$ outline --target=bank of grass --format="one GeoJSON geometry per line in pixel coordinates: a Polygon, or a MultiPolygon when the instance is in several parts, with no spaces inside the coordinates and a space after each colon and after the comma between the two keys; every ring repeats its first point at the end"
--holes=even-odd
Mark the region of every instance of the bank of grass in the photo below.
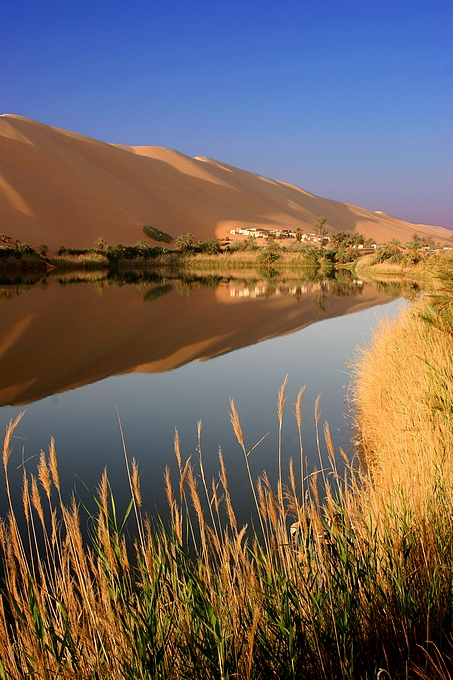
{"type": "MultiPolygon", "coordinates": [[[[177,435],[174,446],[179,470],[178,479],[165,478],[171,521],[166,527],[143,516],[138,469],[134,461],[126,467],[132,494],[127,518],[118,517],[106,474],[99,483],[88,545],[82,538],[83,511],[74,500],[67,506],[61,499],[55,447],[51,441],[48,454],[41,453],[36,477],[24,472],[23,508],[14,507],[11,498],[9,515],[0,526],[0,545],[6,580],[0,607],[0,674],[7,678],[308,678],[319,679],[415,678],[447,680],[453,671],[453,458],[453,366],[448,283],[425,306],[412,308],[396,321],[380,326],[371,345],[357,360],[354,399],[365,466],[347,465],[345,475],[338,475],[329,428],[320,424],[318,411],[319,445],[331,458],[331,469],[309,477],[305,470],[299,393],[295,409],[301,443],[284,486],[280,444],[275,456],[280,472],[276,490],[271,488],[266,476],[254,481],[249,468],[250,449],[245,445],[240,418],[231,402],[231,419],[254,507],[255,533],[238,525],[228,492],[228,476],[220,453],[218,478],[212,482],[204,477],[200,424],[198,461],[184,460],[177,435]],[[19,531],[19,515],[25,515],[25,531],[19,531]]],[[[7,495],[9,499],[9,476],[18,464],[10,459],[16,421],[8,428],[3,453],[7,495]]],[[[277,407],[281,433],[285,406],[285,384],[279,394],[277,407]]]]}
{"type": "MultiPolygon", "coordinates": [[[[356,366],[356,378],[354,391],[360,444],[374,484],[382,493],[377,497],[382,505],[390,497],[395,507],[400,506],[398,516],[405,512],[423,533],[443,533],[439,526],[443,522],[451,523],[453,508],[453,262],[452,256],[443,259],[437,272],[436,290],[402,313],[393,322],[381,322],[375,334],[371,347],[364,349],[356,366]]],[[[442,547],[449,555],[451,569],[451,542],[442,547]]]]}
{"type": "Polygon", "coordinates": [[[143,241],[133,246],[107,246],[103,249],[96,248],[80,250],[62,247],[50,261],[55,268],[68,270],[87,269],[106,269],[122,271],[126,269],[169,268],[188,271],[197,270],[216,270],[220,272],[249,269],[254,270],[271,266],[277,270],[284,268],[296,269],[309,267],[324,271],[334,269],[333,254],[321,249],[309,248],[294,251],[284,249],[276,244],[260,248],[253,242],[253,249],[227,249],[221,250],[216,241],[213,241],[220,249],[214,253],[208,250],[198,250],[194,247],[183,250],[148,246],[143,241]]]}
{"type": "Polygon", "coordinates": [[[110,268],[110,263],[106,255],[100,252],[87,251],[76,254],[66,253],[52,257],[51,260],[52,265],[60,270],[104,270],[110,268]]]}
{"type": "Polygon", "coordinates": [[[272,246],[265,248],[257,248],[253,250],[239,250],[213,255],[209,255],[202,253],[184,255],[183,263],[185,269],[227,271],[243,269],[255,269],[272,268],[278,271],[284,270],[311,269],[326,271],[334,270],[334,263],[328,259],[322,250],[312,249],[307,249],[300,251],[284,251],[277,245],[273,251],[272,246]],[[273,258],[266,259],[266,253],[274,254],[273,258]]]}
{"type": "Polygon", "coordinates": [[[380,260],[376,255],[366,255],[357,259],[352,263],[351,268],[358,276],[363,276],[372,279],[385,279],[389,277],[397,277],[404,280],[417,282],[425,288],[423,289],[433,288],[436,281],[436,272],[444,266],[448,266],[452,258],[452,251],[448,250],[431,253],[425,253],[418,258],[415,262],[409,256],[399,253],[392,258],[380,260]]]}

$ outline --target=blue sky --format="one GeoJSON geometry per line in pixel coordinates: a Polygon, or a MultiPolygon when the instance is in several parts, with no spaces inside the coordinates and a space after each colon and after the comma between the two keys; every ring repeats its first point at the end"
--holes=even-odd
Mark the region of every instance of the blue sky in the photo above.
{"type": "Polygon", "coordinates": [[[0,112],[14,113],[110,142],[137,145],[163,145],[193,156],[207,156],[266,176],[294,183],[316,194],[386,212],[408,221],[453,227],[453,0],[131,0],[127,2],[114,0],[2,0],[0,27],[0,112]]]}

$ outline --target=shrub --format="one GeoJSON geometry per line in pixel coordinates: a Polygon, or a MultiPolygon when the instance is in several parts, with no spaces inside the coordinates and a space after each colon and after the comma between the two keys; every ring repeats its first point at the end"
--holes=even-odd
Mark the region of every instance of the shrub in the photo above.
{"type": "Polygon", "coordinates": [[[348,263],[353,261],[359,257],[359,251],[355,248],[351,246],[347,246],[341,245],[338,250],[334,251],[334,258],[336,262],[341,263],[348,263]]]}
{"type": "Polygon", "coordinates": [[[210,239],[201,242],[198,249],[200,253],[213,254],[218,254],[222,252],[219,242],[215,239],[210,239]]]}
{"type": "Polygon", "coordinates": [[[18,240],[16,240],[15,245],[16,250],[20,253],[23,254],[27,254],[29,255],[36,254],[36,252],[32,246],[28,244],[22,242],[18,240]]]}
{"type": "Polygon", "coordinates": [[[254,251],[259,250],[259,247],[255,238],[251,236],[248,236],[243,242],[243,250],[246,251],[254,251]]]}
{"type": "Polygon", "coordinates": [[[172,243],[173,237],[166,233],[156,228],[149,225],[143,225],[143,232],[150,238],[156,241],[167,243],[172,243]]]}
{"type": "Polygon", "coordinates": [[[243,250],[242,245],[243,241],[236,239],[229,244],[229,248],[230,252],[238,252],[242,250],[243,250]]]}
{"type": "Polygon", "coordinates": [[[291,244],[288,249],[291,252],[302,252],[307,249],[307,246],[301,241],[296,240],[292,243],[291,244]]]}
{"type": "Polygon", "coordinates": [[[56,253],[60,256],[68,255],[72,256],[85,255],[93,251],[90,250],[92,249],[84,249],[68,248],[62,245],[56,253]]]}
{"type": "Polygon", "coordinates": [[[249,236],[243,240],[234,240],[230,245],[230,250],[234,252],[235,251],[244,251],[242,252],[251,251],[255,251],[260,249],[254,237],[249,236]]]}
{"type": "Polygon", "coordinates": [[[313,266],[319,264],[319,258],[323,256],[323,252],[318,250],[317,248],[308,248],[304,250],[302,256],[303,260],[309,265],[313,266]]]}
{"type": "Polygon", "coordinates": [[[282,256],[282,250],[280,246],[274,243],[261,250],[262,251],[257,259],[264,268],[270,267],[278,261],[282,256]]]}
{"type": "Polygon", "coordinates": [[[11,246],[5,246],[7,247],[0,248],[0,258],[2,259],[6,259],[10,257],[13,257],[17,259],[20,259],[20,253],[15,247],[11,246]]]}

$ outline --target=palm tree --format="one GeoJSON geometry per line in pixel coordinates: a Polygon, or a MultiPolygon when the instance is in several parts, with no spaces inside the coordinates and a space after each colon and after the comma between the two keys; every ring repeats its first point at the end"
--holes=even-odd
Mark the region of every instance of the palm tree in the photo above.
{"type": "Polygon", "coordinates": [[[100,250],[103,251],[107,249],[107,242],[105,238],[101,236],[97,238],[95,242],[95,247],[100,250]]]}
{"type": "Polygon", "coordinates": [[[194,245],[195,238],[193,234],[189,232],[178,236],[175,242],[175,249],[183,252],[187,252],[193,249],[194,245]]]}
{"type": "Polygon", "coordinates": [[[392,238],[385,244],[385,248],[387,252],[391,255],[395,255],[400,252],[401,252],[401,241],[400,241],[396,238],[392,238]]]}

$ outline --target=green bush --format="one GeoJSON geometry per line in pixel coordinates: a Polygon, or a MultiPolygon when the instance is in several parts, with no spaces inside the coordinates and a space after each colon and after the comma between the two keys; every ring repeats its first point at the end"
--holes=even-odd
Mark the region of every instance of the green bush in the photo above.
{"type": "Polygon", "coordinates": [[[22,242],[18,240],[16,240],[15,245],[15,249],[21,254],[26,254],[31,255],[36,253],[35,249],[30,245],[22,242]]]}
{"type": "Polygon", "coordinates": [[[260,249],[254,237],[249,236],[243,240],[234,240],[230,245],[229,249],[234,252],[235,251],[240,252],[255,251],[260,249]]]}
{"type": "Polygon", "coordinates": [[[149,225],[143,225],[143,231],[145,235],[154,240],[166,243],[170,243],[173,241],[173,237],[166,233],[156,228],[149,225]]]}
{"type": "Polygon", "coordinates": [[[221,248],[219,242],[215,239],[209,239],[201,242],[198,249],[200,253],[213,254],[217,254],[221,253],[221,248]]]}
{"type": "Polygon", "coordinates": [[[263,267],[270,267],[278,261],[282,256],[282,250],[280,246],[274,243],[273,243],[262,250],[258,258],[258,260],[263,267]]]}
{"type": "Polygon", "coordinates": [[[319,258],[323,256],[323,252],[315,248],[307,248],[302,255],[303,260],[309,265],[319,265],[319,258]]]}
{"type": "Polygon", "coordinates": [[[11,246],[5,246],[7,247],[0,248],[0,259],[6,259],[10,257],[13,257],[17,259],[20,259],[20,253],[15,247],[11,246]]]}

